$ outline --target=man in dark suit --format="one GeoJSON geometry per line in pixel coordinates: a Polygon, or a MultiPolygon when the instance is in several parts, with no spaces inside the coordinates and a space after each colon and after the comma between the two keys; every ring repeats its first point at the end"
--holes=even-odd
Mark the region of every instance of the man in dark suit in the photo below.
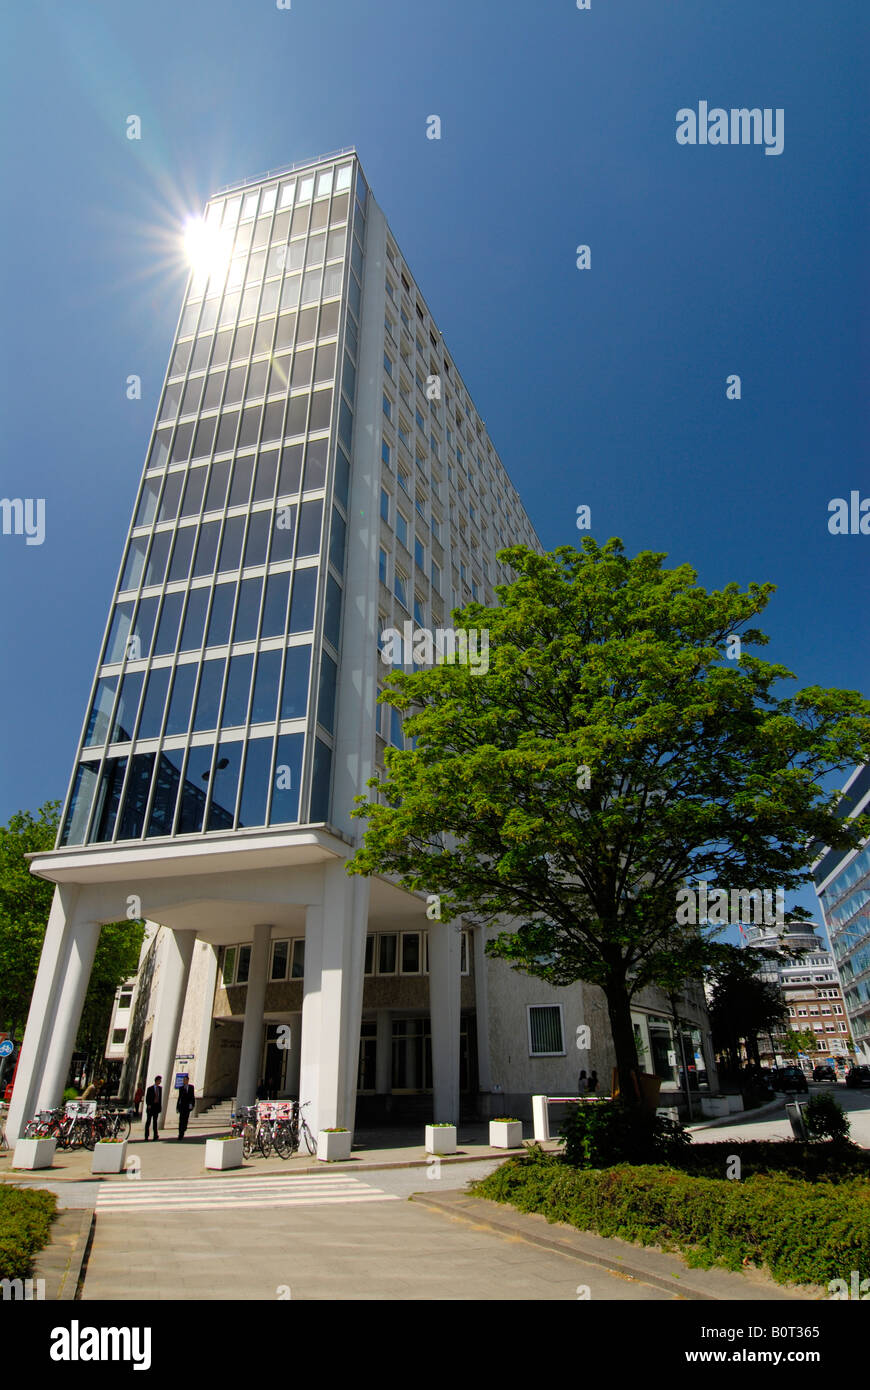
{"type": "Polygon", "coordinates": [[[193,1085],[186,1083],[178,1089],[177,1110],[179,1118],[178,1123],[178,1141],[183,1140],[190,1115],[195,1105],[195,1093],[193,1085]]]}
{"type": "Polygon", "coordinates": [[[152,1085],[147,1088],[145,1095],[146,1119],[145,1133],[144,1137],[147,1142],[149,1138],[149,1130],[153,1122],[153,1140],[158,1140],[158,1120],[163,1107],[162,1092],[162,1076],[156,1076],[152,1085]]]}

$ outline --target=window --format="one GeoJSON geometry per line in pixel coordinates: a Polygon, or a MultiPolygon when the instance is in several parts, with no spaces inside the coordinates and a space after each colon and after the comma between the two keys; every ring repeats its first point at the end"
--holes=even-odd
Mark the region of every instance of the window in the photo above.
{"type": "Polygon", "coordinates": [[[385,393],[382,398],[383,408],[383,412],[388,419],[392,420],[392,403],[385,393]]]}
{"type": "Polygon", "coordinates": [[[378,974],[395,974],[397,961],[397,937],[395,933],[378,935],[378,974]]]}
{"type": "Polygon", "coordinates": [[[441,592],[441,569],[433,559],[431,567],[431,582],[434,590],[439,593],[441,592]]]}
{"type": "Polygon", "coordinates": [[[286,980],[290,942],[285,940],[272,942],[272,959],[270,973],[270,980],[286,980]]]}
{"type": "Polygon", "coordinates": [[[382,519],[389,525],[390,519],[390,497],[388,492],[382,488],[380,494],[380,514],[382,519]]]}
{"type": "Polygon", "coordinates": [[[396,533],[398,538],[403,545],[408,549],[408,521],[401,511],[397,509],[396,516],[396,533]]]}
{"type": "Polygon", "coordinates": [[[397,568],[394,573],[394,584],[393,589],[396,599],[407,609],[408,605],[407,596],[407,579],[397,568]]]}
{"type": "Polygon", "coordinates": [[[383,463],[388,467],[391,467],[391,451],[390,446],[387,441],[382,439],[381,450],[381,455],[383,463]]]}
{"type": "Polygon", "coordinates": [[[232,984],[234,980],[236,957],[236,947],[233,946],[225,948],[222,970],[222,982],[224,986],[232,984]]]}
{"type": "Polygon", "coordinates": [[[133,992],[133,988],[123,988],[120,993],[117,1006],[118,1010],[126,1010],[131,1007],[133,992]]]}
{"type": "Polygon", "coordinates": [[[421,940],[419,932],[404,932],[401,938],[401,974],[419,974],[421,970],[421,940]]]}
{"type": "Polygon", "coordinates": [[[393,377],[393,369],[394,365],[393,361],[385,351],[383,358],[384,366],[385,370],[389,376],[393,377]]]}
{"type": "Polygon", "coordinates": [[[420,570],[425,570],[425,548],[421,541],[415,535],[414,549],[415,563],[420,570]]]}
{"type": "Polygon", "coordinates": [[[380,582],[386,586],[388,584],[387,571],[388,556],[386,551],[383,547],[379,547],[379,576],[380,582]]]}
{"type": "Polygon", "coordinates": [[[119,1046],[124,1045],[127,1033],[127,1028],[115,1028],[112,1033],[112,1046],[119,1046]]]}
{"type": "Polygon", "coordinates": [[[409,475],[400,468],[397,474],[399,484],[408,495],[410,495],[410,480],[409,475]]]}
{"type": "Polygon", "coordinates": [[[304,979],[304,968],[305,938],[297,938],[292,942],[291,979],[304,979]]]}
{"type": "Polygon", "coordinates": [[[440,535],[440,522],[433,513],[431,520],[431,532],[434,540],[438,541],[440,543],[441,536],[440,535]]]}
{"type": "Polygon", "coordinates": [[[236,976],[236,984],[247,983],[249,977],[250,961],[252,947],[249,945],[243,945],[238,948],[238,956],[236,976]]]}
{"type": "Polygon", "coordinates": [[[533,1005],[528,1007],[529,1056],[554,1056],[565,1055],[562,1010],[562,1005],[533,1005]]]}

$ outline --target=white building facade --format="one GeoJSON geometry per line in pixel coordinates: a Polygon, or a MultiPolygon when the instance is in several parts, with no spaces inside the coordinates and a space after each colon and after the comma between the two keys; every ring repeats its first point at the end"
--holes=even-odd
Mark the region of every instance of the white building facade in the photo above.
{"type": "MultiPolygon", "coordinates": [[[[199,237],[204,253],[188,283],[103,642],[56,849],[33,860],[33,871],[57,884],[10,1112],[10,1133],[62,1093],[100,926],[129,916],[150,923],[135,1000],[124,1021],[125,1085],[186,1069],[203,1097],[252,1100],[259,1085],[309,1101],[313,1127],[354,1126],[357,1111],[376,1122],[417,1106],[438,1121],[521,1103],[534,1091],[575,1091],[579,1068],[597,1069],[607,1090],[613,1057],[601,994],[583,985],[559,991],[486,959],[482,929],[429,922],[424,897],[344,872],[363,832],[350,810],[392,743],[402,746],[401,718],[376,700],[388,671],[378,646],[385,627],[444,628],[454,607],[472,599],[494,603],[494,585],[510,578],[495,552],[515,542],[542,548],[352,150],[230,188],[209,200],[199,237]],[[577,1050],[577,1029],[592,1024],[591,1050],[577,1050]]],[[[663,1001],[649,994],[636,1001],[639,1038],[659,1030],[658,1058],[677,1085],[663,1001]]],[[[713,1071],[702,996],[685,1001],[698,1057],[713,1071]]]]}

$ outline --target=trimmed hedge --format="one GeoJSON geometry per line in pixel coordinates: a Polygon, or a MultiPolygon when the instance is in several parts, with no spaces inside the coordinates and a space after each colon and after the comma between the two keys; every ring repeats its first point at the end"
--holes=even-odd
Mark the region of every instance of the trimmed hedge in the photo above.
{"type": "Polygon", "coordinates": [[[33,1258],[49,1241],[51,1223],[56,1213],[56,1195],[45,1190],[12,1188],[0,1184],[0,1278],[25,1278],[30,1275],[33,1258]]]}
{"type": "Polygon", "coordinates": [[[870,1181],[870,1152],[847,1143],[823,1142],[806,1142],[789,1140],[694,1142],[669,1164],[685,1173],[713,1178],[725,1178],[728,1159],[735,1155],[740,1158],[742,1178],[773,1173],[788,1175],[810,1182],[835,1182],[862,1177],[870,1181]]]}
{"type": "Polygon", "coordinates": [[[755,1175],[741,1181],[696,1176],[661,1166],[619,1166],[600,1170],[571,1168],[555,1155],[511,1159],[471,1188],[474,1194],[606,1236],[681,1251],[691,1266],[706,1267],[718,1264],[737,1271],[746,1263],[766,1267],[777,1282],[822,1284],[870,1268],[870,1183],[861,1178],[845,1179],[837,1183],[808,1183],[784,1174],[755,1175]]]}

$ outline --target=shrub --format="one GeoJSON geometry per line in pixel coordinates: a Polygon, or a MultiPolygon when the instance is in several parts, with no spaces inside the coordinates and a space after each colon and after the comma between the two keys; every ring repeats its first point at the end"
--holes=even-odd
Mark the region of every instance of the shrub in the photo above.
{"type": "Polygon", "coordinates": [[[821,1093],[813,1096],[808,1103],[804,1112],[807,1133],[811,1139],[825,1139],[841,1144],[849,1142],[850,1122],[838,1102],[830,1095],[821,1093]]]}
{"type": "Polygon", "coordinates": [[[54,1194],[40,1189],[20,1189],[3,1186],[0,1190],[0,1278],[25,1278],[30,1275],[33,1257],[48,1242],[51,1223],[56,1213],[56,1198],[54,1194]]]}
{"type": "Polygon", "coordinates": [[[610,1237],[681,1250],[691,1265],[708,1266],[717,1263],[738,1271],[745,1263],[766,1266],[776,1281],[827,1284],[831,1279],[847,1277],[850,1270],[870,1267],[870,1183],[858,1178],[835,1184],[812,1184],[784,1175],[757,1175],[740,1182],[695,1176],[660,1166],[618,1166],[601,1171],[579,1170],[550,1155],[542,1159],[512,1159],[471,1187],[474,1195],[496,1200],[610,1237]]]}
{"type": "Polygon", "coordinates": [[[691,1137],[682,1125],[657,1114],[651,1115],[638,1107],[622,1105],[619,1101],[602,1101],[591,1104],[577,1105],[568,1116],[561,1130],[565,1143],[564,1157],[568,1164],[575,1167],[603,1168],[622,1162],[634,1163],[667,1162],[677,1158],[691,1143],[691,1137]]]}

